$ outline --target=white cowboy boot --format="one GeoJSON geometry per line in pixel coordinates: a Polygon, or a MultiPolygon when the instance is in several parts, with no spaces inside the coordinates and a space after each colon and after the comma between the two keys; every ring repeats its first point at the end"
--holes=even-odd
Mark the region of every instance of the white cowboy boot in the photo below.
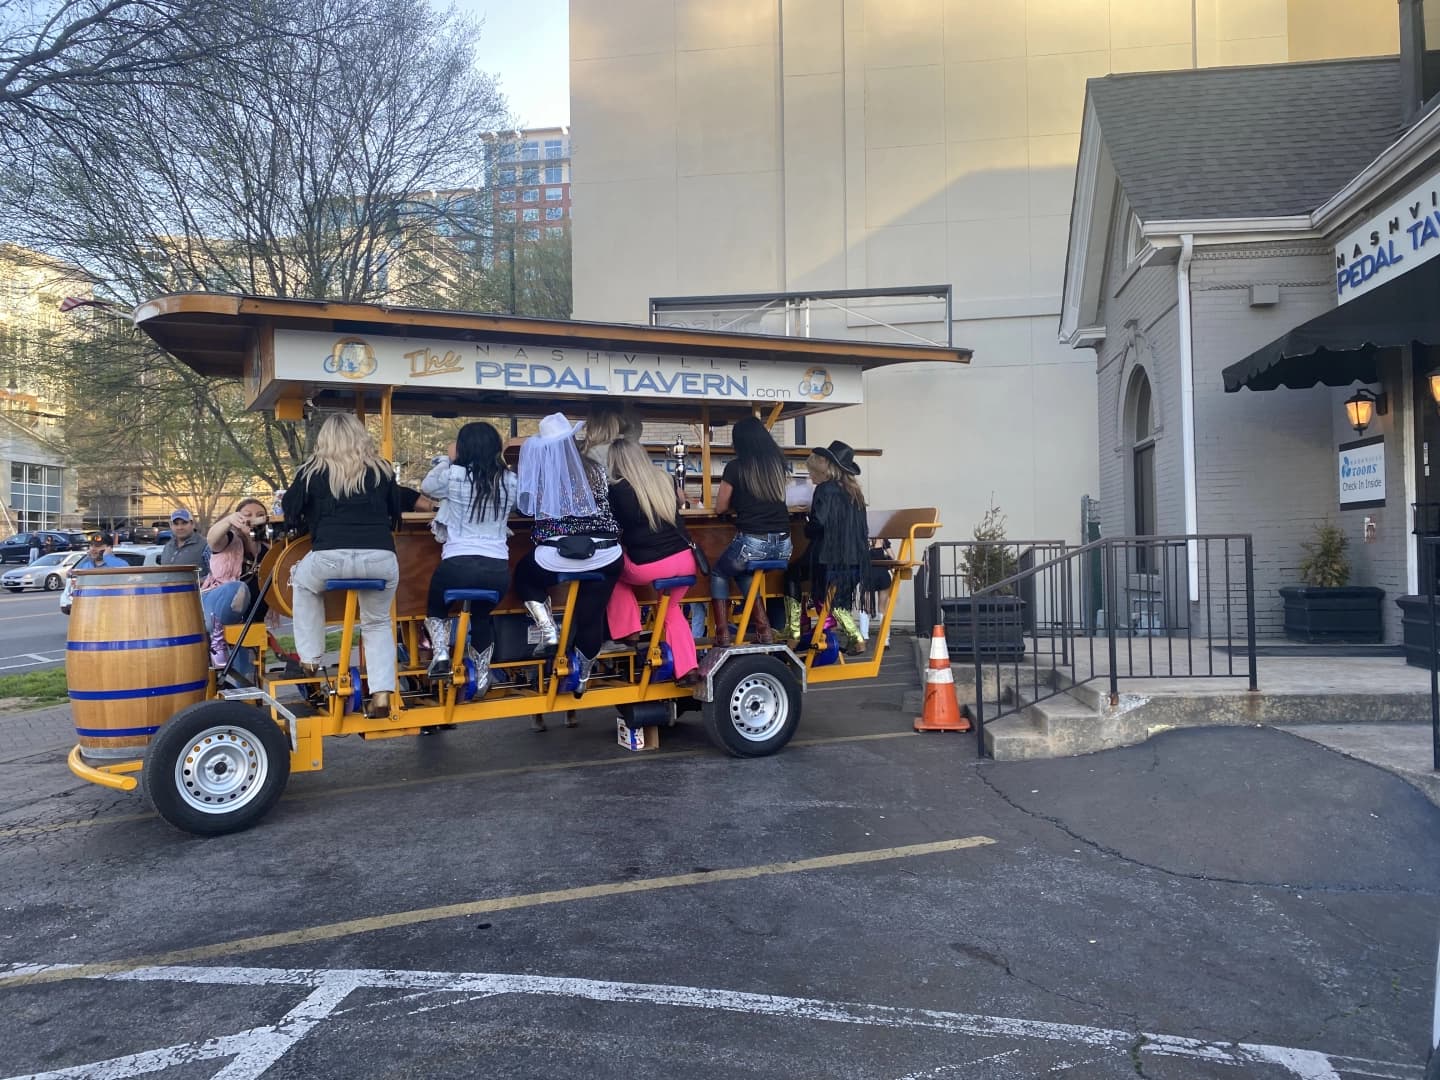
{"type": "Polygon", "coordinates": [[[449,641],[449,620],[445,618],[426,617],[424,621],[425,628],[431,642],[432,656],[427,674],[432,678],[438,678],[448,674],[450,670],[449,641]]]}
{"type": "Polygon", "coordinates": [[[490,664],[493,651],[493,644],[481,652],[476,651],[473,646],[467,644],[466,656],[471,661],[474,668],[474,676],[476,681],[475,698],[483,698],[488,691],[491,681],[491,673],[490,664]]]}
{"type": "Polygon", "coordinates": [[[547,655],[558,646],[558,631],[547,603],[540,601],[526,601],[524,605],[540,635],[540,640],[533,651],[533,655],[538,657],[547,655]]]}

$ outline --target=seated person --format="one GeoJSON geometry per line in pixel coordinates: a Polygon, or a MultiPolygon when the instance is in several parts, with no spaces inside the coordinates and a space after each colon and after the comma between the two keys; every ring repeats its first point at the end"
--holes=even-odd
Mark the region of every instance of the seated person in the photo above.
{"type": "MultiPolygon", "coordinates": [[[[217,521],[207,532],[206,540],[211,552],[209,574],[201,581],[200,590],[206,628],[210,636],[212,664],[222,668],[229,656],[224,636],[223,625],[242,623],[256,598],[255,570],[269,546],[261,538],[268,523],[268,510],[258,498],[247,498],[240,501],[233,512],[217,521]]],[[[248,678],[253,673],[250,651],[241,649],[233,668],[237,674],[248,678]]]]}
{"type": "MultiPolygon", "coordinates": [[[[606,608],[611,637],[618,641],[637,643],[641,629],[640,611],[633,586],[646,585],[659,578],[697,575],[696,561],[678,519],[675,488],[668,475],[652,463],[640,443],[624,437],[610,446],[609,457],[610,482],[609,491],[610,506],[621,529],[622,569],[606,608]]],[[[700,683],[695,641],[681,604],[689,586],[679,586],[668,590],[672,601],[667,605],[664,634],[672,652],[677,685],[691,687],[700,683]]]]}
{"type": "Polygon", "coordinates": [[[438,501],[427,496],[423,492],[411,487],[400,485],[401,513],[424,513],[433,512],[438,509],[438,501]]]}
{"type": "MultiPolygon", "coordinates": [[[[507,521],[517,499],[517,477],[501,459],[502,442],[496,429],[485,421],[464,424],[447,453],[435,456],[432,469],[422,482],[422,489],[440,503],[445,535],[441,560],[429,583],[425,624],[433,652],[428,672],[433,679],[450,672],[448,607],[443,596],[448,589],[487,589],[505,595],[510,585],[507,521]]],[[[490,684],[490,662],[493,649],[492,604],[476,600],[471,603],[469,657],[475,666],[476,696],[483,696],[490,684]]]]}
{"type": "Polygon", "coordinates": [[[89,541],[86,553],[74,566],[73,570],[85,570],[101,568],[128,568],[129,564],[111,553],[113,538],[109,532],[101,532],[89,541]]]}

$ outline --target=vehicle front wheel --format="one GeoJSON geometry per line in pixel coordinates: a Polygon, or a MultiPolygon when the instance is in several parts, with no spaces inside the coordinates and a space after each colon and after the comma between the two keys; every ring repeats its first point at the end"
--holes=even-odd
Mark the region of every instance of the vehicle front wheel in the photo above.
{"type": "Polygon", "coordinates": [[[740,655],[726,662],[714,680],[712,700],[703,704],[702,714],[707,734],[717,746],[733,756],[757,757],[775,754],[789,742],[798,725],[803,697],[798,677],[786,663],[773,654],[740,655]]]}
{"type": "Polygon", "coordinates": [[[280,727],[264,712],[238,701],[210,700],[186,707],[164,724],[148,746],[142,776],[145,792],[161,818],[183,831],[202,836],[222,835],[247,829],[263,818],[283,793],[290,769],[289,743],[280,727]]]}
{"type": "Polygon", "coordinates": [[[22,587],[18,586],[7,586],[9,585],[3,587],[9,592],[14,593],[19,593],[23,591],[22,587]]]}
{"type": "Polygon", "coordinates": [[[63,586],[63,580],[59,574],[51,574],[46,577],[44,585],[45,590],[51,592],[60,590],[63,586]]]}

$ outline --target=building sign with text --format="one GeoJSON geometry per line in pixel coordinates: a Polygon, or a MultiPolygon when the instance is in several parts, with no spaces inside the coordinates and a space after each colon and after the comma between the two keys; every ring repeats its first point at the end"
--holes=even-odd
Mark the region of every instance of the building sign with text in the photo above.
{"type": "Polygon", "coordinates": [[[497,390],[525,393],[688,399],[699,401],[784,401],[853,404],[864,400],[860,365],[790,363],[711,356],[535,347],[506,342],[440,340],[276,330],[274,345],[276,379],[317,383],[497,390]]]}
{"type": "Polygon", "coordinates": [[[1338,448],[1338,470],[1339,504],[1341,510],[1378,508],[1385,506],[1385,460],[1383,435],[1340,444],[1338,448]]]}
{"type": "Polygon", "coordinates": [[[1337,300],[1342,304],[1400,276],[1440,254],[1440,176],[1435,176],[1418,185],[1339,240],[1335,247],[1337,300]]]}

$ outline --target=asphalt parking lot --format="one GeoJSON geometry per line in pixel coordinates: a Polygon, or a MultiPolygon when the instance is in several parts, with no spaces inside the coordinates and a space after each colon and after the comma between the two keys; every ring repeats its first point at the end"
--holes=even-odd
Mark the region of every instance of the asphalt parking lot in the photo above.
{"type": "Polygon", "coordinates": [[[977,763],[969,737],[913,734],[899,703],[914,679],[898,656],[876,682],[812,691],[796,743],[775,758],[739,762],[711,750],[696,722],[663,733],[660,752],[636,754],[615,747],[612,719],[597,711],[537,736],[523,719],[412,739],[331,742],[325,772],[293,777],[287,796],[258,829],[205,841],[170,830],[134,797],[77,784],[51,755],[33,755],[6,766],[16,783],[0,810],[0,1077],[672,1077],[1032,1078],[1037,1077],[1419,1077],[1430,1028],[1440,870],[1440,811],[1399,779],[1279,731],[1235,728],[1171,732],[1138,747],[1053,763],[977,763]]]}

